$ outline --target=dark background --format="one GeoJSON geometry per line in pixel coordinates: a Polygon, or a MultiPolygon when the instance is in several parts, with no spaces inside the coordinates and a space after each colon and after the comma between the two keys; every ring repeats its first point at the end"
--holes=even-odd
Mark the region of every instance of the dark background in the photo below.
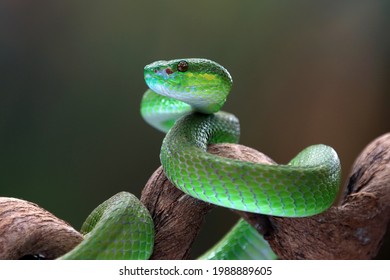
{"type": "MultiPolygon", "coordinates": [[[[224,108],[240,117],[242,133],[241,143],[264,152],[280,163],[285,163],[307,145],[322,143],[334,146],[341,159],[345,179],[356,156],[373,139],[389,131],[389,26],[386,1],[205,1],[30,1],[12,0],[0,2],[0,195],[21,198],[37,203],[78,228],[93,208],[117,192],[125,190],[139,196],[146,181],[159,164],[159,151],[163,135],[145,124],[139,114],[140,99],[146,88],[143,78],[143,66],[155,60],[189,57],[202,57],[214,60],[225,66],[233,76],[235,86],[224,108]]],[[[209,216],[194,249],[194,257],[213,244],[232,224],[237,217],[227,209],[219,209],[209,216]]],[[[390,253],[383,249],[380,258],[390,258],[390,253]]]]}

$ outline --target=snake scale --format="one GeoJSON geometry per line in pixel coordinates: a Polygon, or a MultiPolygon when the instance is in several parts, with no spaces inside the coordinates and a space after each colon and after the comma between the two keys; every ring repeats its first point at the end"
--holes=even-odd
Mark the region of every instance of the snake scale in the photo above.
{"type": "MultiPolygon", "coordinates": [[[[144,67],[144,78],[149,88],[144,94],[141,104],[141,114],[147,123],[166,134],[161,149],[160,158],[164,171],[171,182],[185,193],[198,199],[221,206],[244,211],[284,217],[303,217],[321,213],[331,206],[338,193],[340,178],[340,162],[336,153],[331,147],[322,144],[310,146],[303,150],[286,165],[265,165],[224,158],[207,153],[207,145],[214,143],[238,143],[240,131],[238,119],[232,114],[220,111],[232,87],[232,77],[222,65],[207,59],[189,58],[154,62],[144,67]]],[[[61,259],[148,259],[152,253],[154,236],[152,219],[148,212],[135,196],[127,193],[119,193],[96,208],[87,219],[82,228],[86,239],[71,251],[61,259]]],[[[232,230],[217,244],[200,258],[205,259],[256,259],[276,257],[269,248],[258,232],[243,220],[239,220],[232,230]]]]}

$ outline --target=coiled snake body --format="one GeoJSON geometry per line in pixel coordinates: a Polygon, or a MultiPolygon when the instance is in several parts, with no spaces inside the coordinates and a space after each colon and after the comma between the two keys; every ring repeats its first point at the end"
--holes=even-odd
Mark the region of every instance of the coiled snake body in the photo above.
{"type": "MultiPolygon", "coordinates": [[[[188,195],[218,205],[244,211],[286,217],[301,217],[313,215],[322,212],[331,206],[338,192],[340,177],[340,164],[337,154],[331,147],[324,145],[314,145],[303,150],[286,165],[265,165],[224,158],[207,153],[206,149],[209,144],[226,142],[237,143],[239,138],[239,121],[234,115],[220,111],[232,86],[232,78],[226,69],[217,63],[206,59],[177,59],[169,61],[157,61],[144,67],[145,81],[150,89],[145,92],[141,105],[141,113],[146,122],[158,129],[167,133],[163,141],[160,157],[163,168],[169,180],[188,195]]],[[[222,241],[201,258],[223,258],[227,259],[244,258],[273,258],[272,252],[263,255],[260,248],[264,242],[259,234],[245,222],[240,220],[233,230],[222,241]],[[243,243],[247,249],[239,249],[243,243]]],[[[141,223],[147,240],[148,248],[142,248],[143,255],[132,254],[129,248],[127,258],[147,258],[152,250],[151,236],[153,235],[151,220],[143,215],[141,223]]],[[[75,247],[68,258],[74,258],[75,247]]],[[[84,254],[79,258],[95,258],[84,254]]],[[[108,252],[104,258],[111,258],[108,252]]],[[[140,251],[138,246],[136,252],[140,251]]]]}

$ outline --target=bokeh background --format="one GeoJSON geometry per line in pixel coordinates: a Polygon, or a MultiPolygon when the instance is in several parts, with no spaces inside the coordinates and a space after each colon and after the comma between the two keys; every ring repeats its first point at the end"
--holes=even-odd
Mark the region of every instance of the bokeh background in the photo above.
{"type": "MultiPolygon", "coordinates": [[[[143,66],[155,60],[188,57],[205,57],[219,62],[231,72],[235,83],[225,108],[240,118],[242,129],[241,143],[259,150],[281,163],[287,162],[304,147],[318,143],[330,144],[337,150],[341,159],[345,178],[356,156],[373,139],[390,130],[389,117],[390,92],[389,87],[389,16],[386,1],[233,1],[228,0],[206,1],[35,1],[8,0],[0,3],[0,195],[21,198],[37,203],[78,228],[93,208],[117,192],[126,190],[138,196],[149,177],[159,165],[159,151],[163,135],[145,124],[139,113],[140,100],[146,88],[143,78],[143,66]]],[[[194,249],[194,257],[213,244],[238,218],[227,209],[218,209],[209,216],[194,249]]],[[[390,235],[378,258],[390,258],[390,235]]]]}

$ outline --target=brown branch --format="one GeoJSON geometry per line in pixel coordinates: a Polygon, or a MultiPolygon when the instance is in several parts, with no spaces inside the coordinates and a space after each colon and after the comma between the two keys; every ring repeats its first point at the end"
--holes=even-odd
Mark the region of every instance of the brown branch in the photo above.
{"type": "Polygon", "coordinates": [[[26,256],[41,256],[46,259],[53,259],[59,257],[73,248],[83,239],[82,235],[75,230],[65,222],[59,219],[47,211],[30,202],[18,199],[0,197],[0,259],[19,259],[26,256]]]}
{"type": "Polygon", "coordinates": [[[154,221],[155,233],[154,253],[152,254],[151,259],[187,259],[189,255],[191,246],[200,229],[205,216],[214,206],[193,198],[185,194],[171,184],[166,177],[161,167],[156,170],[147,183],[143,191],[140,199],[152,215],[154,221]],[[192,217],[189,220],[188,216],[192,217]]]}
{"type": "MultiPolygon", "coordinates": [[[[241,212],[240,215],[253,225],[259,232],[264,234],[273,249],[281,259],[370,259],[375,257],[382,243],[390,217],[390,134],[386,134],[367,146],[356,161],[352,170],[341,205],[332,207],[322,214],[306,218],[285,218],[271,217],[241,212]]],[[[156,230],[155,250],[153,255],[153,259],[174,259],[187,258],[192,244],[200,228],[204,217],[211,208],[208,204],[189,197],[177,190],[165,177],[160,167],[152,176],[146,186],[142,195],[142,199],[154,218],[156,230]]],[[[224,144],[211,147],[210,152],[223,156],[249,161],[273,164],[272,160],[260,153],[245,146],[224,144]]]]}

